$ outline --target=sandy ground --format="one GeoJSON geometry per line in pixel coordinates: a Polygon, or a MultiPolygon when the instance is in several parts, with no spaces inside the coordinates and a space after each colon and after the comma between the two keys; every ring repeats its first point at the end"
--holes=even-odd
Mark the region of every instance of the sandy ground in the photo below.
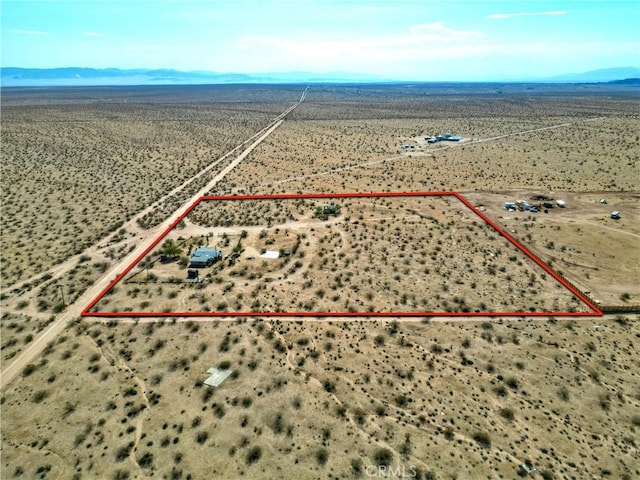
{"type": "Polygon", "coordinates": [[[55,321],[12,361],[9,365],[4,368],[0,377],[1,386],[8,384],[38,355],[43,351],[47,344],[54,341],[72,319],[77,318],[90,302],[112,282],[115,275],[131,263],[147,249],[149,244],[163,231],[171,225],[198,199],[213,188],[224,176],[236,166],[262,141],[282,123],[282,118],[296,107],[294,105],[275,120],[258,139],[245,150],[229,165],[219,173],[203,188],[199,191],[180,209],[175,212],[159,226],[142,234],[139,238],[142,242],[134,250],[83,294],[73,305],[69,305],[66,311],[57,317],[55,321]]]}
{"type": "MultiPolygon", "coordinates": [[[[637,282],[638,202],[633,159],[638,157],[637,101],[613,96],[541,97],[535,104],[523,97],[494,101],[451,96],[441,105],[422,107],[419,99],[372,102],[372,97],[351,95],[346,100],[320,87],[278,127],[279,117],[244,143],[245,147],[272,128],[276,129],[238,163],[236,153],[187,177],[172,201],[145,213],[174,212],[167,221],[148,230],[133,222],[98,241],[85,252],[34,276],[27,282],[3,287],[2,360],[2,478],[356,478],[389,465],[424,478],[515,478],[522,463],[533,465],[543,478],[634,478],[639,476],[637,461],[640,395],[636,388],[638,320],[632,316],[608,316],[601,319],[422,319],[413,321],[273,319],[200,321],[168,319],[79,320],[79,312],[200,193],[459,189],[527,246],[603,304],[632,305],[638,298],[637,282]],[[460,133],[472,141],[418,154],[398,152],[403,139],[446,130],[460,133]],[[543,214],[506,214],[502,202],[540,193],[567,200],[567,208],[543,214]],[[234,373],[219,389],[209,390],[201,384],[210,366],[233,369],[234,373]],[[61,292],[69,302],[61,312],[50,313],[61,292]],[[607,217],[608,209],[623,212],[617,223],[607,217]],[[604,208],[598,202],[603,196],[611,202],[604,208]],[[614,133],[619,141],[605,143],[614,133]]],[[[335,237],[311,239],[299,270],[287,274],[299,282],[324,244],[347,260],[353,254],[343,217],[335,220],[335,237]]],[[[261,227],[256,225],[238,269],[266,245],[259,244],[261,227]]],[[[379,213],[360,228],[401,223],[379,213]]],[[[281,225],[313,229],[310,219],[281,225]]],[[[187,307],[188,294],[175,297],[187,307]]]]}

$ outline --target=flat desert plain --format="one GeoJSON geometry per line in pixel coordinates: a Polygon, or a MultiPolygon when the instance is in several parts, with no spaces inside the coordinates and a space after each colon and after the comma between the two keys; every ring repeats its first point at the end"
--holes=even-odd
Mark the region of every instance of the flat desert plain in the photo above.
{"type": "Polygon", "coordinates": [[[593,312],[589,307],[455,196],[426,194],[422,196],[291,199],[203,200],[160,244],[137,263],[135,269],[105,294],[91,311],[150,312],[311,312],[337,313],[396,312],[593,312]],[[220,253],[221,257],[211,268],[190,268],[189,254],[204,246],[220,253]],[[174,244],[187,255],[171,255],[168,248],[174,244]]]}
{"type": "Polygon", "coordinates": [[[314,85],[2,89],[2,172],[1,472],[2,478],[413,478],[444,479],[533,477],[546,479],[633,478],[640,476],[639,320],[640,286],[639,102],[635,88],[627,85],[420,84],[412,85],[314,85]],[[274,316],[197,318],[157,317],[151,312],[359,312],[592,311],[454,197],[202,202],[173,228],[169,228],[200,196],[370,192],[434,192],[456,191],[604,311],[603,317],[530,316],[478,318],[284,317],[274,316]],[[198,281],[187,281],[189,254],[202,245],[222,250],[223,261],[198,270],[198,281]],[[124,313],[115,319],[80,315],[137,258],[142,259],[92,309],[124,313]],[[204,384],[211,366],[232,372],[217,388],[204,384]],[[504,203],[521,199],[540,209],[505,211],[504,203]],[[447,132],[464,139],[429,143],[426,138],[447,132]],[[322,214],[326,203],[340,208],[335,214],[322,214]],[[261,258],[267,250],[284,254],[277,259],[261,258]],[[127,312],[148,312],[148,318],[126,317],[127,312]]]}

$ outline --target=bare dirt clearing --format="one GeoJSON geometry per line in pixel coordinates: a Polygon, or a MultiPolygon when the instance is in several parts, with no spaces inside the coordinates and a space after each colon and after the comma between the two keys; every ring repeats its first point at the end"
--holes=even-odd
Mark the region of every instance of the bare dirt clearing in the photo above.
{"type": "Polygon", "coordinates": [[[640,276],[640,203],[638,193],[587,193],[553,192],[548,194],[566,200],[566,208],[541,209],[538,213],[504,211],[503,202],[524,198],[533,203],[541,203],[530,199],[536,192],[521,190],[501,193],[479,192],[469,193],[468,197],[486,206],[488,214],[534,252],[577,285],[599,303],[603,305],[640,305],[640,285],[637,280],[640,276]],[[610,213],[614,210],[623,211],[621,220],[610,219],[610,213]],[[599,203],[604,199],[606,204],[599,203]]]}

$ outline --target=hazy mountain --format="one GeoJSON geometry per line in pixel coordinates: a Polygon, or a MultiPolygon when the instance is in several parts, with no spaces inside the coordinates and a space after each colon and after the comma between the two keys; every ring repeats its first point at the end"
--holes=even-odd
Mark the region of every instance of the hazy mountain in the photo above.
{"type": "Polygon", "coordinates": [[[552,77],[545,79],[545,81],[575,83],[587,83],[610,82],[614,81],[640,77],[640,68],[632,67],[617,67],[613,68],[600,69],[581,73],[566,74],[552,77]]]}
{"type": "MultiPolygon", "coordinates": [[[[252,73],[225,73],[201,71],[181,71],[170,69],[127,69],[109,68],[101,69],[73,67],[42,69],[8,67],[0,69],[0,82],[3,87],[22,86],[52,86],[127,85],[214,84],[249,83],[369,83],[394,82],[394,78],[384,78],[379,76],[341,72],[322,73],[302,72],[252,73]]],[[[592,83],[617,81],[640,77],[640,69],[633,67],[621,67],[597,70],[576,74],[570,74],[538,79],[527,79],[528,82],[553,83],[592,83]]]]}
{"type": "Polygon", "coordinates": [[[372,75],[364,75],[338,72],[328,73],[294,72],[262,73],[243,74],[239,73],[224,73],[200,71],[191,71],[187,72],[169,69],[124,69],[111,68],[101,69],[70,67],[63,68],[39,69],[9,67],[1,69],[1,80],[2,86],[49,86],[116,85],[182,84],[264,83],[374,83],[386,80],[372,75]]]}

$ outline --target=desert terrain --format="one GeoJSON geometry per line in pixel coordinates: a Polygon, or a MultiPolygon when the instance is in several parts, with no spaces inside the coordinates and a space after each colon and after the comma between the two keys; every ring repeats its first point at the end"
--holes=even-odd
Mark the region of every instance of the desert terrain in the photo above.
{"type": "MultiPolygon", "coordinates": [[[[640,288],[640,142],[637,92],[625,85],[417,85],[238,86],[2,89],[2,173],[1,474],[3,478],[517,478],[571,479],[639,477],[640,391],[637,386],[640,288]],[[86,318],[79,314],[202,194],[218,194],[457,191],[604,310],[603,318],[530,317],[502,318],[357,318],[258,317],[176,318],[86,318]],[[537,212],[504,210],[504,202],[541,197],[566,201],[566,207],[537,212]],[[203,384],[210,366],[233,371],[219,388],[203,384]],[[424,138],[447,131],[465,138],[460,142],[426,143],[424,138]]],[[[319,201],[201,203],[167,236],[183,251],[167,261],[160,260],[161,241],[94,309],[101,311],[254,311],[499,311],[590,310],[462,205],[447,197],[339,200],[339,215],[316,216],[319,201]],[[200,282],[186,282],[188,254],[202,244],[220,248],[227,260],[200,271],[200,282]],[[259,257],[266,249],[289,253],[273,262],[259,257]]]]}
{"type": "Polygon", "coordinates": [[[203,201],[171,232],[92,308],[91,312],[190,312],[368,312],[588,312],[593,311],[453,195],[416,197],[383,197],[225,201],[203,201]],[[201,245],[218,250],[223,258],[208,268],[189,269],[188,254],[196,251],[201,245]],[[166,245],[177,245],[183,255],[170,255],[166,245]],[[188,271],[199,274],[197,279],[188,279],[188,271]],[[268,258],[267,251],[277,252],[277,258],[268,258]]]}

